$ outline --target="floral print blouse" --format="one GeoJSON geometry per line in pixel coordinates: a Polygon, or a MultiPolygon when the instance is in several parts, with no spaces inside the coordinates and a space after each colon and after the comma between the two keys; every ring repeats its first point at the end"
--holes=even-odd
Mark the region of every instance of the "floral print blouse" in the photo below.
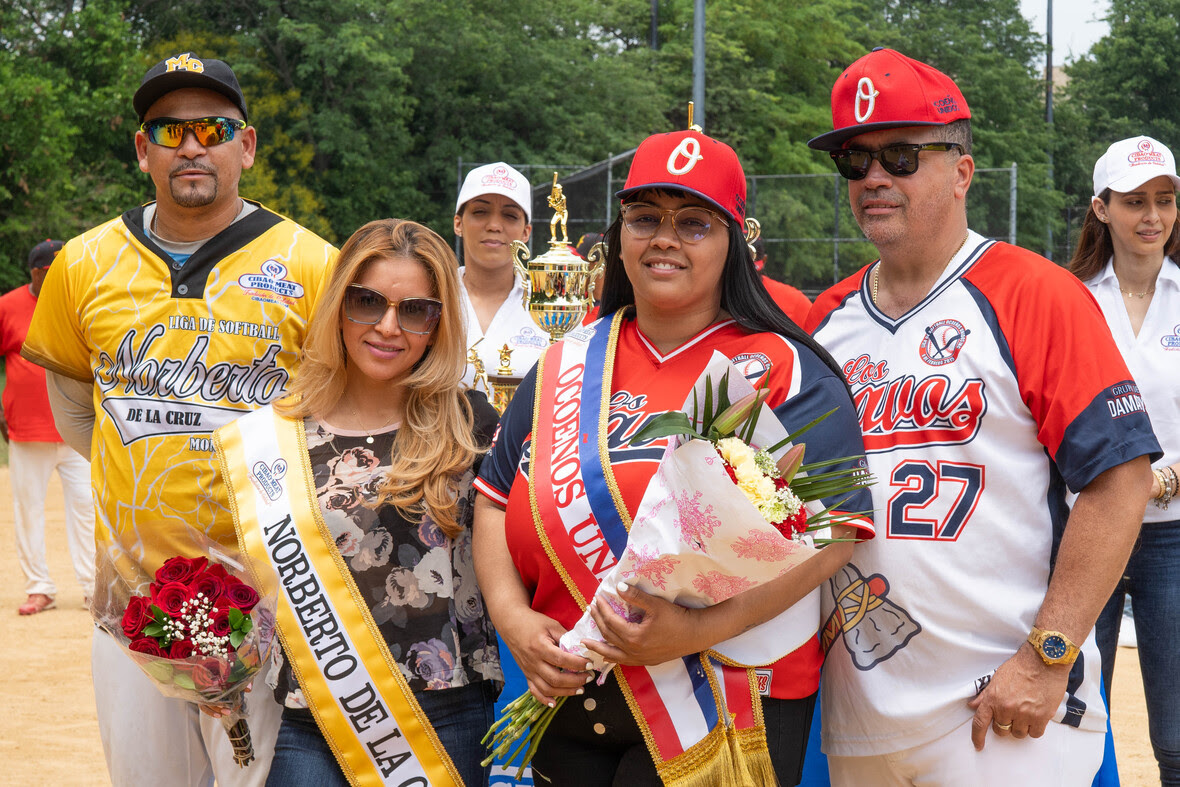
{"type": "MultiPolygon", "coordinates": [[[[334,432],[310,417],[305,422],[310,461],[322,515],[361,594],[368,599],[372,615],[411,690],[418,691],[459,687],[484,680],[503,681],[496,636],[477,586],[472,555],[473,485],[479,462],[460,479],[458,520],[464,530],[451,541],[427,514],[416,521],[407,520],[394,506],[371,507],[390,464],[396,428],[372,435],[371,445],[365,433],[334,432]]],[[[276,700],[289,709],[308,707],[290,665],[283,662],[275,691],[276,700]]],[[[481,394],[469,396],[475,413],[475,434],[480,445],[488,445],[498,416],[481,394]]]]}

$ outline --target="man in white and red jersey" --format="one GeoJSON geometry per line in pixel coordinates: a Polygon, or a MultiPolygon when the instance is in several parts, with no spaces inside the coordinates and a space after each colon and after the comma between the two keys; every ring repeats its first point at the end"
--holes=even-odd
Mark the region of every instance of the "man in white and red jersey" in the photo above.
{"type": "MultiPolygon", "coordinates": [[[[116,567],[96,582],[95,617],[118,612],[114,591],[123,580],[135,587],[172,555],[195,555],[204,549],[194,533],[237,551],[231,514],[216,473],[211,433],[230,419],[281,397],[297,358],[312,310],[337,252],[325,241],[287,218],[238,196],[239,175],[254,162],[256,137],[237,78],[226,63],[184,52],[149,68],[132,102],[142,124],[134,139],[140,168],[152,177],[157,198],[67,242],[47,276],[21,355],[50,371],[53,410],[64,439],[92,459],[98,566],[116,567]]],[[[97,631],[91,652],[99,727],[113,785],[179,784],[262,785],[267,776],[281,711],[266,689],[246,695],[256,762],[239,769],[221,723],[182,700],[165,698],[108,634],[97,631]]]]}
{"type": "Polygon", "coordinates": [[[808,317],[808,328],[835,357],[852,388],[871,470],[878,536],[855,548],[853,559],[831,582],[825,601],[824,745],[835,784],[912,785],[1089,784],[1101,761],[1106,720],[1092,627],[1127,559],[1151,485],[1148,458],[1161,455],[1141,399],[1092,297],[1074,277],[1035,254],[981,237],[967,228],[966,199],[974,170],[968,105],[955,83],[940,71],[890,50],[878,49],[855,62],[838,79],[832,93],[833,130],[810,141],[811,147],[829,152],[850,187],[851,209],[881,258],[821,295],[808,317]],[[1066,489],[1080,493],[1071,515],[1065,505],[1066,489]]]}
{"type": "Polygon", "coordinates": [[[4,359],[6,381],[0,413],[0,434],[9,444],[9,462],[18,560],[26,579],[27,601],[17,608],[20,615],[33,615],[56,606],[57,588],[50,575],[46,559],[46,535],[45,504],[51,477],[55,468],[61,481],[65,504],[65,529],[75,575],[83,590],[84,602],[88,606],[94,587],[94,506],[89,488],[90,463],[67,446],[55,428],[47,393],[45,371],[19,355],[47,272],[62,244],[59,240],[46,239],[34,246],[27,257],[31,282],[0,297],[0,352],[4,359]]]}

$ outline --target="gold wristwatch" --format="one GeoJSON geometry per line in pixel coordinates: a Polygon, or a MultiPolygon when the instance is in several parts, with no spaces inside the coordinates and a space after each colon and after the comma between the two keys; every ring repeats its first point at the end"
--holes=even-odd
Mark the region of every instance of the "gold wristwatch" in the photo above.
{"type": "Polygon", "coordinates": [[[1027,639],[1047,665],[1072,664],[1080,653],[1079,649],[1070,639],[1060,632],[1043,630],[1034,626],[1027,639]]]}

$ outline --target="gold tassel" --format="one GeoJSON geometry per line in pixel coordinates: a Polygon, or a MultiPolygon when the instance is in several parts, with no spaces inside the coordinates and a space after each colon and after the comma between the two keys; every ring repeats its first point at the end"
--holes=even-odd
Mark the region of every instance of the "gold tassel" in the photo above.
{"type": "Polygon", "coordinates": [[[708,735],[689,750],[677,757],[657,765],[659,775],[667,787],[772,787],[778,784],[769,755],[765,737],[765,730],[762,726],[741,730],[719,723],[708,735]]]}

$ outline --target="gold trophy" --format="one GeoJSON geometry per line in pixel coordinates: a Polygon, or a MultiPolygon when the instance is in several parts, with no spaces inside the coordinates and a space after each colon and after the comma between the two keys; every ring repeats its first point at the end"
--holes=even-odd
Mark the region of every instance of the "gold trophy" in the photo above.
{"type": "Polygon", "coordinates": [[[539,328],[549,335],[551,344],[561,339],[566,333],[580,324],[592,305],[592,283],[604,260],[601,244],[595,246],[585,261],[576,254],[569,242],[567,226],[568,214],[565,197],[554,173],[553,184],[548,203],[556,212],[550,222],[551,234],[548,252],[530,260],[527,246],[522,241],[513,241],[512,246],[515,268],[524,281],[524,305],[539,328]],[[560,223],[562,240],[557,240],[557,228],[560,223]]]}

